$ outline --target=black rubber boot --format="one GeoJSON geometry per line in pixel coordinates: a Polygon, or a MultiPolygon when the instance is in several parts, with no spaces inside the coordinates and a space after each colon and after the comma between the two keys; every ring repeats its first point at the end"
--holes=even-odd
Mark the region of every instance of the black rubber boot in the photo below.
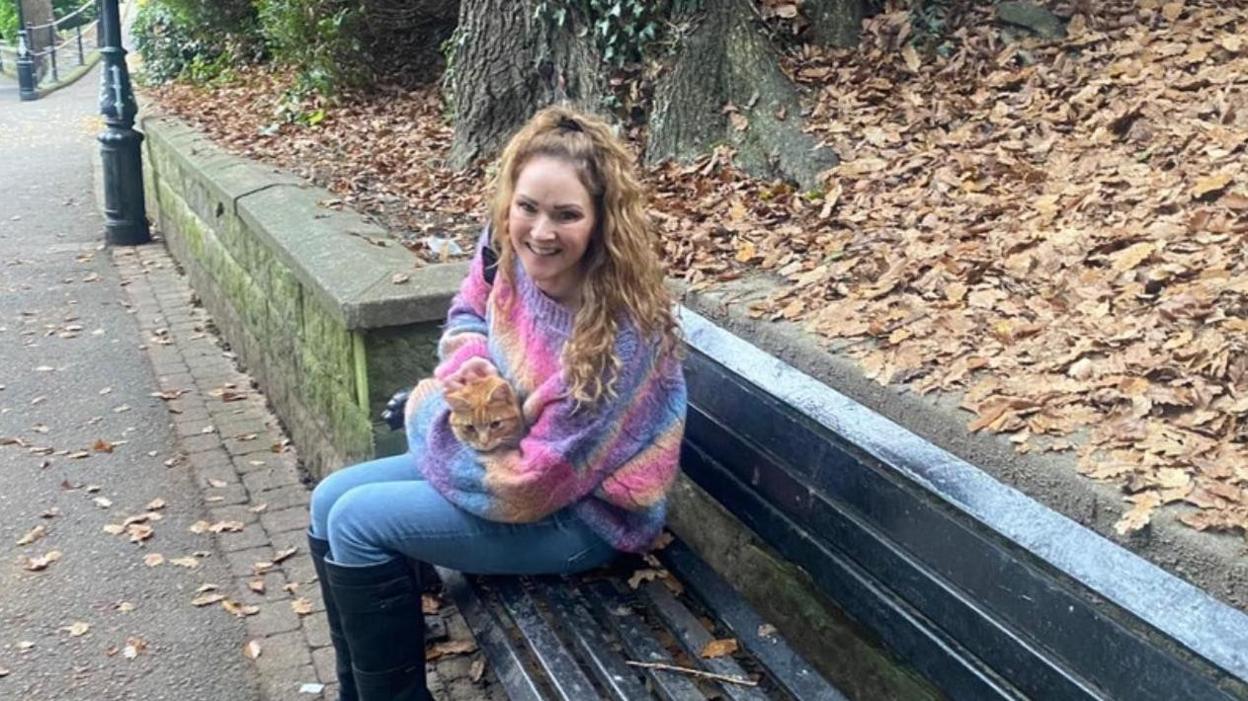
{"type": "Polygon", "coordinates": [[[309,548],[320,585],[327,615],[331,641],[336,654],[336,673],[339,686],[339,701],[358,701],[359,697],[356,688],[352,668],[350,650],[343,632],[338,610],[329,585],[325,559],[330,550],[328,541],[316,538],[309,534],[308,539],[309,548]]]}
{"type": "Polygon", "coordinates": [[[344,567],[326,561],[331,594],[337,607],[351,657],[352,669],[360,701],[432,701],[426,686],[424,638],[424,625],[419,581],[404,558],[396,558],[384,564],[362,567],[344,567]]]}

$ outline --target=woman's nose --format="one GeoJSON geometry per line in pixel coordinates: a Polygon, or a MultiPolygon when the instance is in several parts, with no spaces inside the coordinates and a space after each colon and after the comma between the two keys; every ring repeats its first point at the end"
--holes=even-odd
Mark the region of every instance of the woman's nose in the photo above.
{"type": "Polygon", "coordinates": [[[532,237],[537,240],[549,241],[555,238],[555,230],[554,223],[545,216],[539,218],[532,228],[532,237]]]}

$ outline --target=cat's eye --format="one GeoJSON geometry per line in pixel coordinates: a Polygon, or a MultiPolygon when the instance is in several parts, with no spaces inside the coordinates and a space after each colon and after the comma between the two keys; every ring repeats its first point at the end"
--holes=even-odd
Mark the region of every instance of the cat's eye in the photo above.
{"type": "Polygon", "coordinates": [[[491,422],[490,427],[491,429],[496,430],[502,427],[502,421],[498,420],[491,422]]]}
{"type": "Polygon", "coordinates": [[[475,434],[477,430],[475,426],[470,425],[466,425],[464,428],[465,431],[470,434],[475,434]]]}

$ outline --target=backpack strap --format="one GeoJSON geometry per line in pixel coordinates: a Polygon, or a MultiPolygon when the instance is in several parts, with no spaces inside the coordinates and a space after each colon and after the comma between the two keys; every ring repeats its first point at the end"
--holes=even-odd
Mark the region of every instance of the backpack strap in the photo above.
{"type": "Polygon", "coordinates": [[[487,240],[487,243],[482,247],[483,265],[483,276],[488,285],[489,283],[492,287],[497,270],[498,264],[498,258],[497,254],[487,240]]]}

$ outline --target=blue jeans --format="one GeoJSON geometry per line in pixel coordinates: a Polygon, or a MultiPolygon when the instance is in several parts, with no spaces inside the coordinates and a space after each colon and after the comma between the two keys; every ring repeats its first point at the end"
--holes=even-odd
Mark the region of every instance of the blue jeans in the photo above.
{"type": "Polygon", "coordinates": [[[404,454],[358,464],[332,473],[318,484],[311,497],[311,536],[330,541],[330,561],[343,566],[366,566],[384,563],[399,555],[472,574],[564,574],[591,569],[610,561],[617,551],[566,509],[534,523],[514,524],[490,521],[463,510],[448,501],[417,473],[411,456],[404,454]]]}

